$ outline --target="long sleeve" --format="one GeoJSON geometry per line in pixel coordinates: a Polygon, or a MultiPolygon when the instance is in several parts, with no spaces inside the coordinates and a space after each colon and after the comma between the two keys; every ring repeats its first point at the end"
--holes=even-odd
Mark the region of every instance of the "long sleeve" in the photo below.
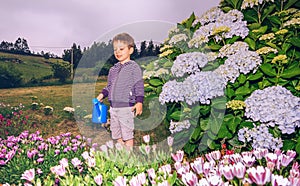
{"type": "Polygon", "coordinates": [[[140,102],[143,103],[144,99],[144,81],[143,81],[141,68],[137,65],[137,66],[134,71],[133,76],[134,74],[134,81],[135,83],[133,88],[135,93],[136,98],[136,102],[140,102]]]}

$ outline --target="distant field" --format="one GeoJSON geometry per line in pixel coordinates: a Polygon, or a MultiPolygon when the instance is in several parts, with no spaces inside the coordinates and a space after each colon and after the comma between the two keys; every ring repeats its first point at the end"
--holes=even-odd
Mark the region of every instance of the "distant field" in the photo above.
{"type": "MultiPolygon", "coordinates": [[[[45,106],[48,105],[54,108],[54,114],[58,115],[62,112],[63,108],[68,106],[72,107],[72,99],[73,91],[77,91],[79,90],[72,90],[73,84],[67,84],[69,85],[53,86],[31,87],[22,88],[0,89],[0,102],[13,106],[17,106],[21,103],[29,108],[33,101],[32,96],[38,98],[34,102],[43,103],[45,106]]],[[[106,82],[100,82],[95,84],[80,84],[75,86],[76,89],[80,89],[79,91],[82,91],[82,93],[85,93],[88,86],[91,90],[96,89],[92,92],[96,94],[104,87],[106,82]],[[79,86],[82,87],[86,87],[83,89],[78,88],[79,86]]],[[[91,101],[86,104],[91,104],[93,100],[89,100],[91,101]]],[[[88,96],[92,97],[95,95],[90,95],[88,96]]]]}
{"type": "Polygon", "coordinates": [[[27,82],[31,79],[34,78],[38,79],[47,76],[51,75],[53,73],[50,64],[56,62],[63,62],[63,60],[59,59],[46,59],[42,57],[13,54],[8,53],[0,52],[0,65],[7,65],[8,63],[13,64],[16,69],[23,73],[23,78],[25,82],[27,82]]]}

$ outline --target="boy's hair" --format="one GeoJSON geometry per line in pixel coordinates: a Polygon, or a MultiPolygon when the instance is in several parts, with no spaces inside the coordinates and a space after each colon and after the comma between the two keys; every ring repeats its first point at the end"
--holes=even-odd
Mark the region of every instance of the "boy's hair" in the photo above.
{"type": "Polygon", "coordinates": [[[134,47],[134,40],[132,36],[131,36],[127,33],[121,33],[117,35],[113,38],[112,42],[114,43],[116,41],[121,41],[126,43],[129,47],[130,49],[130,47],[134,47]]]}

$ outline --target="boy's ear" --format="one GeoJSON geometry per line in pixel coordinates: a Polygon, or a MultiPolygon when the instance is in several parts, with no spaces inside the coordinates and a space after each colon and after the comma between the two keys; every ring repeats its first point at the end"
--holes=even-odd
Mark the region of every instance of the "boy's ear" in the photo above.
{"type": "Polygon", "coordinates": [[[131,48],[130,46],[129,51],[131,55],[134,51],[134,48],[132,47],[131,48]]]}

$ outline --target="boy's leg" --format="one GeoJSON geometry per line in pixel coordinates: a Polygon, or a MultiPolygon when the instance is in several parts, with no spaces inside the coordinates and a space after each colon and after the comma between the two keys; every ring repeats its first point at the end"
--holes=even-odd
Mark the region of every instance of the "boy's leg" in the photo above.
{"type": "Polygon", "coordinates": [[[120,124],[119,119],[118,117],[119,113],[117,108],[114,108],[110,107],[110,116],[111,118],[110,129],[112,133],[112,139],[117,140],[117,142],[122,143],[120,144],[124,144],[123,140],[122,139],[120,124]]]}
{"type": "Polygon", "coordinates": [[[129,147],[133,147],[134,143],[134,112],[131,111],[131,107],[123,107],[125,108],[120,108],[119,119],[121,128],[122,138],[125,143],[125,145],[129,147]]]}

